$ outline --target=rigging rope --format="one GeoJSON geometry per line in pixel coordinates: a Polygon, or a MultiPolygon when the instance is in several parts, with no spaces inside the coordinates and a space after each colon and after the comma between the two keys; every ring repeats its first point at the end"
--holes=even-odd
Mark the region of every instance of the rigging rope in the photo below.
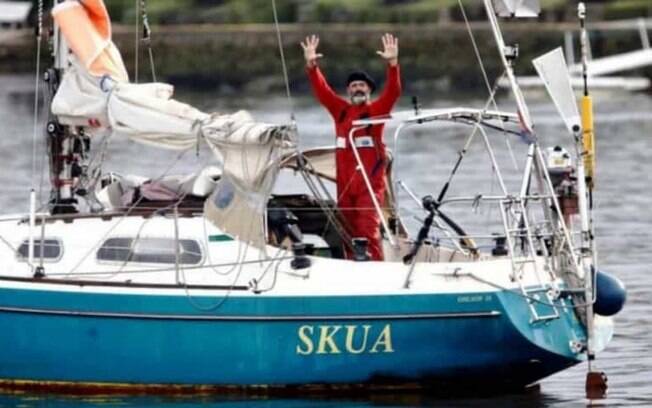
{"type": "MultiPolygon", "coordinates": [[[[486,70],[481,57],[477,43],[463,5],[462,0],[458,0],[458,2],[472,45],[482,73],[485,84],[490,95],[490,99],[495,110],[499,111],[497,104],[494,97],[496,90],[492,91],[492,87],[486,70]]],[[[514,167],[518,172],[518,165],[511,145],[508,138],[505,138],[506,144],[514,167]]],[[[504,124],[502,127],[503,132],[505,132],[504,124]]],[[[500,78],[504,77],[503,73],[500,78]]]]}
{"type": "Polygon", "coordinates": [[[31,181],[31,192],[35,191],[37,145],[38,121],[39,88],[40,78],[40,68],[41,50],[43,21],[43,0],[38,0],[38,6],[37,17],[38,19],[36,31],[37,50],[36,61],[35,86],[34,109],[33,127],[32,148],[32,158],[31,181]]]}
{"type": "Polygon", "coordinates": [[[151,46],[151,30],[148,18],[146,0],[136,0],[136,14],[135,37],[135,60],[134,64],[135,70],[135,82],[138,83],[139,79],[139,65],[140,51],[139,44],[141,40],[147,47],[149,57],[149,61],[152,74],[152,81],[157,83],[153,53],[153,50],[151,46]],[[140,34],[140,22],[142,18],[143,33],[141,39],[140,34]]]}
{"type": "MultiPolygon", "coordinates": [[[[67,274],[73,274],[82,264],[100,245],[109,235],[117,227],[137,208],[139,203],[144,199],[144,195],[141,195],[127,210],[119,220],[112,226],[105,233],[86,253],[78,262],[67,274]]],[[[159,181],[169,173],[181,160],[186,153],[192,149],[191,147],[180,152],[174,161],[165,170],[158,178],[152,180],[153,183],[159,181]]]]}
{"type": "Polygon", "coordinates": [[[272,0],[272,5],[275,27],[281,60],[282,68],[285,84],[287,98],[290,106],[291,114],[290,118],[293,124],[295,123],[295,112],[294,105],[290,89],[288,72],[287,69],[283,46],[279,22],[278,17],[276,4],[275,0],[272,0]]]}
{"type": "MultiPolygon", "coordinates": [[[[437,197],[436,202],[441,203],[447,192],[451,184],[453,179],[457,172],[473,140],[480,129],[482,125],[482,122],[476,122],[474,127],[471,133],[467,138],[463,147],[461,151],[458,152],[458,157],[456,162],[447,180],[442,189],[437,197]]],[[[481,112],[486,112],[494,97],[498,84],[497,86],[497,82],[493,89],[490,89],[490,95],[481,112]]]]}
{"type": "Polygon", "coordinates": [[[151,44],[151,29],[149,23],[147,11],[147,7],[146,0],[141,0],[141,4],[140,6],[142,15],[143,31],[143,41],[146,45],[148,50],[149,59],[151,72],[152,72],[152,78],[153,82],[157,82],[154,61],[153,52],[151,44]]]}
{"type": "Polygon", "coordinates": [[[140,0],[135,0],[136,4],[136,12],[135,35],[135,54],[134,67],[135,73],[134,82],[137,83],[139,82],[139,46],[140,38],[139,34],[140,20],[139,22],[140,14],[140,0]]]}

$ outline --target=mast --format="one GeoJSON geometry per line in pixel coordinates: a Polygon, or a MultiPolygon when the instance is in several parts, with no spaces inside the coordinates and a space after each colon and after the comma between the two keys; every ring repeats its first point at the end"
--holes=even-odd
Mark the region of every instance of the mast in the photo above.
{"type": "Polygon", "coordinates": [[[592,211],[593,191],[595,187],[595,142],[592,98],[589,91],[588,80],[588,59],[590,47],[586,25],[586,5],[581,1],[577,7],[581,33],[582,71],[584,86],[581,104],[582,127],[581,137],[576,137],[576,144],[581,154],[578,158],[578,195],[581,219],[582,259],[585,269],[585,291],[587,338],[586,348],[588,367],[585,386],[587,398],[592,399],[600,399],[605,397],[607,388],[607,377],[604,372],[594,371],[595,350],[594,303],[596,299],[597,250],[593,232],[592,211]]]}
{"type": "MultiPolygon", "coordinates": [[[[47,152],[49,160],[51,190],[49,202],[49,210],[51,214],[78,213],[78,205],[77,195],[84,196],[86,191],[79,187],[79,182],[83,175],[83,160],[90,147],[90,140],[84,133],[82,129],[74,129],[60,124],[55,116],[49,111],[47,126],[47,152]]],[[[47,91],[47,103],[50,107],[65,72],[69,65],[69,48],[57,24],[53,22],[51,36],[52,58],[52,67],[48,69],[44,75],[47,91]]],[[[54,6],[64,2],[64,0],[54,0],[54,6]]]]}

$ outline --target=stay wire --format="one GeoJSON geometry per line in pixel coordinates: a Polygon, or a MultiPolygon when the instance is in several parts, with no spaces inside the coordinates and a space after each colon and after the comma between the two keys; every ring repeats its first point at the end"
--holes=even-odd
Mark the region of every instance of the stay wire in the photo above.
{"type": "MultiPolygon", "coordinates": [[[[495,90],[493,91],[486,69],[483,63],[477,43],[463,5],[462,0],[458,0],[459,7],[462,15],[473,47],[474,53],[479,64],[486,87],[489,92],[492,104],[495,110],[499,111],[497,103],[494,96],[495,94],[495,90]]],[[[506,143],[513,165],[518,172],[518,166],[510,141],[506,139],[506,143]]],[[[506,74],[502,73],[501,78],[506,74]]],[[[504,132],[505,130],[504,125],[502,127],[504,132]]]]}
{"type": "Polygon", "coordinates": [[[39,0],[38,3],[37,19],[38,19],[36,35],[37,48],[36,57],[35,88],[34,106],[33,125],[32,150],[31,186],[31,191],[35,191],[37,144],[38,123],[39,115],[38,113],[40,80],[40,65],[42,40],[43,18],[43,8],[44,10],[43,0],[39,0]]]}
{"type": "MultiPolygon", "coordinates": [[[[108,229],[104,235],[94,244],[91,247],[81,258],[77,263],[67,274],[74,274],[82,264],[100,245],[109,235],[116,228],[137,208],[139,203],[144,199],[144,195],[141,195],[137,200],[137,201],[130,205],[120,219],[108,229]]],[[[181,160],[186,153],[193,148],[188,148],[181,151],[174,161],[168,166],[160,176],[152,180],[152,182],[157,182],[167,175],[181,160]]]]}
{"type": "Polygon", "coordinates": [[[135,35],[135,48],[134,67],[135,75],[134,80],[135,84],[139,82],[139,54],[140,52],[139,47],[140,37],[139,33],[140,23],[140,0],[135,0],[136,4],[136,12],[135,35]]]}
{"type": "Polygon", "coordinates": [[[293,124],[296,122],[295,115],[295,110],[293,101],[290,89],[288,72],[283,48],[283,43],[280,28],[278,17],[277,9],[275,0],[272,0],[272,7],[275,26],[276,33],[279,50],[284,78],[285,83],[286,93],[291,112],[290,118],[293,124]]]}
{"type": "MultiPolygon", "coordinates": [[[[454,177],[455,176],[473,141],[475,136],[483,125],[482,121],[477,121],[472,131],[465,141],[465,142],[462,148],[458,153],[458,157],[448,178],[442,189],[437,197],[436,202],[441,203],[449,189],[454,177]]],[[[493,89],[490,89],[490,95],[481,112],[486,112],[494,98],[495,93],[497,90],[497,82],[493,89]]]]}
{"type": "Polygon", "coordinates": [[[140,4],[141,16],[143,27],[143,41],[147,47],[150,65],[152,76],[152,81],[157,83],[157,78],[156,74],[154,61],[153,50],[151,44],[151,30],[148,17],[146,0],[140,0],[140,4]]]}

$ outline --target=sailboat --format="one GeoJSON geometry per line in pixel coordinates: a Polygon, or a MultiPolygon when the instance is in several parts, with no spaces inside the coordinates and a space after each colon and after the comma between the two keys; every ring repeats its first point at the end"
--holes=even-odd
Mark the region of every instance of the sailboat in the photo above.
{"type": "Polygon", "coordinates": [[[47,129],[52,194],[45,210],[38,210],[32,192],[30,212],[0,217],[0,383],[3,387],[111,391],[214,391],[238,388],[261,390],[375,386],[522,388],[583,361],[592,361],[613,336],[613,317],[624,304],[624,290],[614,277],[598,271],[590,204],[591,184],[587,174],[581,121],[571,89],[555,54],[541,62],[540,68],[568,124],[575,156],[560,148],[544,152],[507,57],[498,17],[531,18],[537,14],[537,1],[484,1],[501,59],[519,105],[516,111],[490,109],[493,93],[485,107],[411,110],[355,122],[355,128],[385,124],[394,130],[395,145],[410,137],[408,129],[454,122],[470,131],[447,183],[438,195],[419,198],[388,165],[386,205],[373,208],[382,217],[385,260],[344,259],[344,249],[353,245],[327,187],[335,180],[335,147],[299,151],[296,126],[258,123],[247,113],[206,113],[174,99],[172,86],[159,83],[131,84],[118,50],[112,42],[110,18],[101,0],[61,1],[53,8],[55,62],[45,75],[50,107],[47,129]],[[91,158],[90,145],[109,138],[127,138],[152,147],[188,151],[209,148],[221,163],[190,175],[162,175],[154,180],[102,171],[91,158]],[[448,189],[474,137],[481,139],[502,191],[496,195],[471,192],[453,197],[448,189]],[[491,140],[511,136],[528,145],[519,189],[511,192],[504,183],[491,140]],[[447,214],[450,207],[486,204],[496,207],[495,234],[473,235],[447,214]],[[417,235],[411,235],[402,222],[397,189],[405,190],[415,203],[422,225],[417,235]],[[273,191],[279,172],[294,173],[310,193],[284,194],[273,191]]]}

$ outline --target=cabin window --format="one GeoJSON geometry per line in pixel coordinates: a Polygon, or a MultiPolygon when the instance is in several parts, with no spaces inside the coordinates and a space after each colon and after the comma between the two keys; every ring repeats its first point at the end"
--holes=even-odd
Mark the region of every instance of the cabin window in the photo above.
{"type": "MultiPolygon", "coordinates": [[[[144,263],[175,264],[177,257],[177,253],[174,239],[168,238],[111,238],[106,240],[97,253],[97,259],[101,261],[114,261],[144,263]]],[[[187,264],[192,265],[201,263],[202,258],[201,247],[197,241],[188,239],[180,239],[178,242],[178,250],[179,264],[187,264]]]]}
{"type": "MultiPolygon", "coordinates": [[[[41,259],[51,261],[57,261],[61,258],[63,250],[61,241],[57,239],[48,238],[46,239],[34,239],[34,260],[39,260],[41,259]]],[[[18,248],[17,253],[19,259],[23,260],[27,260],[29,255],[29,239],[25,239],[18,248]]]]}

